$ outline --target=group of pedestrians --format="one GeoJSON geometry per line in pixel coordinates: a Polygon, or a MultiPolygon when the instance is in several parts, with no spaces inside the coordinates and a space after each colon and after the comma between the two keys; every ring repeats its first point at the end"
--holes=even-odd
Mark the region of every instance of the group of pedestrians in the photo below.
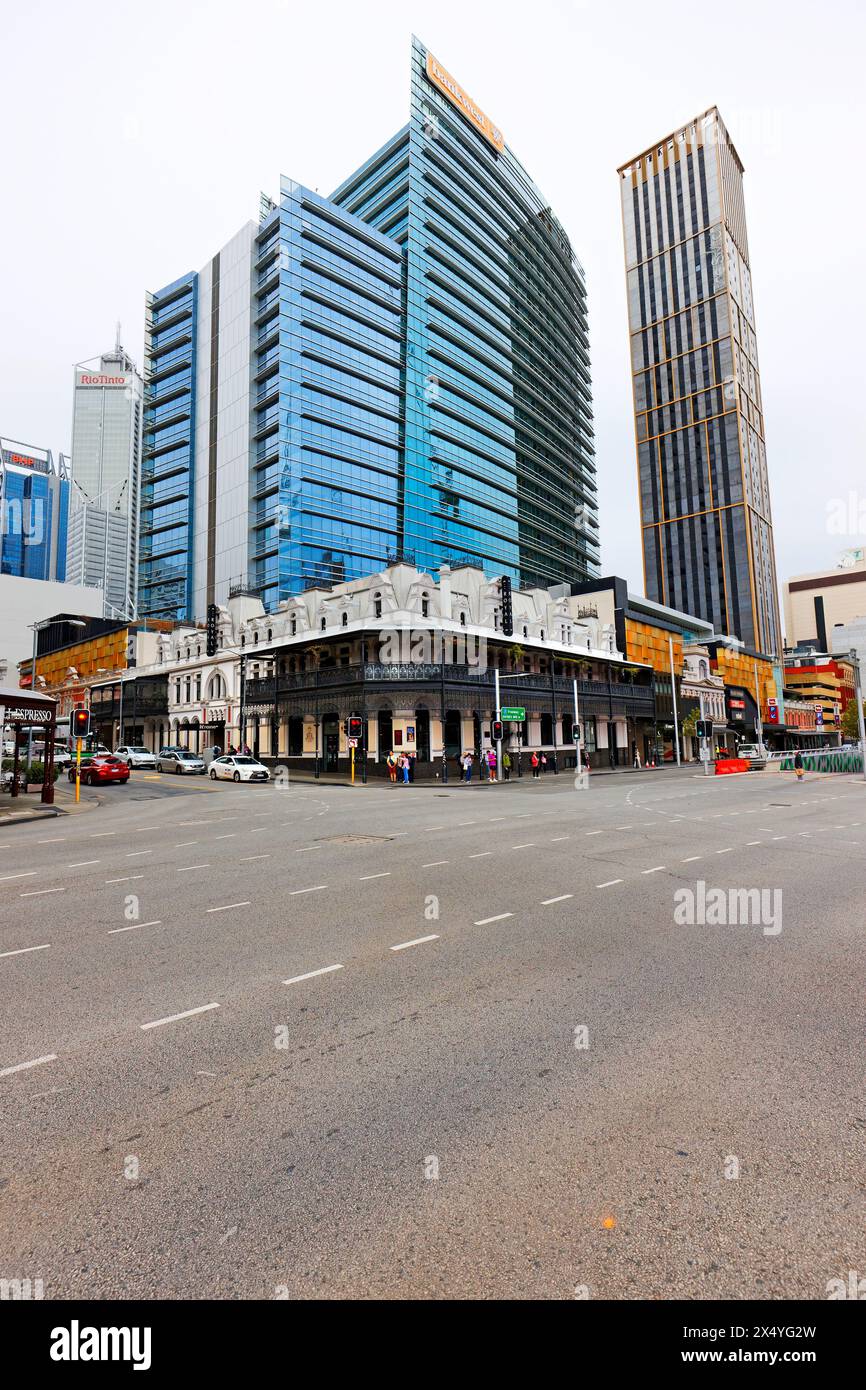
{"type": "Polygon", "coordinates": [[[415,753],[396,752],[392,750],[387,757],[387,764],[391,782],[407,785],[414,782],[415,764],[415,753]]]}
{"type": "Polygon", "coordinates": [[[541,753],[534,751],[531,756],[532,778],[539,779],[542,773],[546,773],[548,764],[546,754],[542,751],[541,753]]]}
{"type": "MultiPolygon", "coordinates": [[[[477,757],[479,780],[488,780],[492,783],[496,783],[500,778],[500,770],[495,749],[491,748],[479,753],[477,757]]],[[[459,760],[462,771],[462,778],[467,783],[471,783],[473,770],[476,764],[476,755],[473,751],[467,751],[462,754],[459,760]]],[[[501,764],[501,777],[506,783],[510,780],[512,765],[512,757],[507,749],[503,752],[501,764]]]]}

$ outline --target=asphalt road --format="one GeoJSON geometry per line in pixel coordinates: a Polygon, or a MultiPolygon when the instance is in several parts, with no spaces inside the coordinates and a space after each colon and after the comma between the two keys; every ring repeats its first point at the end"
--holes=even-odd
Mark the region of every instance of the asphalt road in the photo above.
{"type": "Polygon", "coordinates": [[[866,788],[856,779],[809,776],[800,787],[779,773],[704,779],[689,770],[597,779],[584,791],[567,775],[500,786],[237,787],[135,774],[129,787],[100,790],[97,809],[0,831],[0,1278],[42,1278],[46,1297],[826,1298],[827,1280],[866,1270],[863,1065],[866,788]],[[693,925],[677,919],[677,891],[698,886],[767,890],[759,920],[693,925]]]}

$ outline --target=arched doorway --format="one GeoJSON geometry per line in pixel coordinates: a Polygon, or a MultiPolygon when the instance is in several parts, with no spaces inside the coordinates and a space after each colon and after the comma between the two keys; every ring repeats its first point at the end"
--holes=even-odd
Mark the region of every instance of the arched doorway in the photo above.
{"type": "Polygon", "coordinates": [[[445,716],[444,739],[445,752],[447,757],[459,757],[462,752],[461,744],[462,738],[462,724],[460,710],[446,710],[445,716]]]}
{"type": "Polygon", "coordinates": [[[336,771],[338,767],[339,755],[339,714],[333,711],[324,715],[322,721],[323,761],[324,771],[336,771]]]}
{"type": "Polygon", "coordinates": [[[391,710],[379,710],[377,718],[377,737],[378,761],[384,761],[393,747],[393,722],[391,710]]]}
{"type": "Polygon", "coordinates": [[[426,707],[418,707],[415,712],[416,732],[416,757],[421,762],[429,762],[431,757],[430,740],[430,713],[426,707]]]}

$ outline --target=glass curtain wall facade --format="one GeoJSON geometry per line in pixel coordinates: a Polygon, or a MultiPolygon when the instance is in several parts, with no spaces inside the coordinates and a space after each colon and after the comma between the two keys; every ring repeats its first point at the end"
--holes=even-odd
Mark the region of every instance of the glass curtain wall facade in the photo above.
{"type": "Polygon", "coordinates": [[[620,168],[646,596],[653,600],[712,621],[716,630],[740,638],[748,648],[770,656],[780,650],[780,626],[760,381],[740,161],[715,107],[620,168]]]}
{"type": "Polygon", "coordinates": [[[139,540],[138,616],[184,621],[193,619],[192,605],[192,567],[195,424],[195,385],[198,276],[192,272],[147,298],[145,336],[145,406],[139,540]]]}
{"type": "Polygon", "coordinates": [[[70,493],[65,456],[60,455],[60,465],[56,468],[51,451],[27,447],[4,439],[0,453],[0,573],[17,577],[62,582],[67,578],[66,566],[70,493]]]}
{"type": "Polygon", "coordinates": [[[338,188],[332,200],[395,239],[405,256],[405,433],[399,547],[427,570],[467,560],[526,585],[587,579],[598,572],[597,509],[584,274],[558,221],[492,123],[417,39],[412,40],[410,124],[338,188]]]}
{"type": "Polygon", "coordinates": [[[263,222],[254,253],[254,411],[251,470],[251,575],[267,609],[302,588],[357,578],[381,567],[397,545],[400,528],[402,425],[402,323],[403,261],[398,245],[298,183],[283,178],[279,205],[263,222]]]}

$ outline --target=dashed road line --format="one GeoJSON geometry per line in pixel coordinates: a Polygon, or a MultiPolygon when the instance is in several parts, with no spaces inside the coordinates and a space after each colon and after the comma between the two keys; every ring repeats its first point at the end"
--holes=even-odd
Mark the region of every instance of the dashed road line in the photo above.
{"type": "Polygon", "coordinates": [[[86,861],[76,861],[67,865],[68,868],[76,867],[91,866],[102,862],[98,859],[94,860],[86,861]]]}
{"type": "Polygon", "coordinates": [[[440,866],[447,865],[450,861],[444,860],[442,861],[433,861],[422,865],[423,868],[440,866]]]}
{"type": "Polygon", "coordinates": [[[161,925],[161,919],[156,919],[146,922],[133,924],[129,926],[109,930],[106,934],[118,934],[151,926],[157,925],[161,925]]]}
{"type": "Polygon", "coordinates": [[[57,1060],[57,1054],[49,1054],[29,1061],[17,1064],[0,1070],[0,1077],[9,1075],[57,1060]]]}
{"type": "Polygon", "coordinates": [[[143,878],[144,874],[137,874],[135,875],[127,876],[109,879],[110,880],[105,880],[106,885],[120,883],[137,880],[143,878]]]}
{"type": "Polygon", "coordinates": [[[42,951],[46,949],[50,949],[50,942],[42,945],[34,946],[27,948],[20,948],[15,950],[0,952],[0,958],[4,958],[38,951],[42,951]]]}
{"type": "Polygon", "coordinates": [[[304,894],[317,891],[321,891],[327,888],[329,885],[318,885],[298,890],[293,890],[289,895],[291,896],[304,894]]]}
{"type": "Polygon", "coordinates": [[[177,869],[177,872],[184,872],[212,867],[209,863],[204,863],[202,864],[197,864],[189,866],[185,866],[177,869]]]}
{"type": "Polygon", "coordinates": [[[215,913],[230,910],[244,906],[251,905],[250,900],[246,900],[225,905],[207,908],[206,913],[215,913]]]}
{"type": "Polygon", "coordinates": [[[66,891],[63,887],[57,887],[40,890],[31,890],[20,894],[21,897],[37,896],[66,891]]]}
{"type": "Polygon", "coordinates": [[[481,919],[473,923],[477,926],[485,925],[512,917],[514,914],[510,912],[506,912],[485,919],[481,919]]]}
{"type": "Polygon", "coordinates": [[[374,874],[366,875],[360,877],[359,881],[367,881],[384,877],[391,876],[391,871],[385,871],[374,874]]]}
{"type": "Polygon", "coordinates": [[[485,852],[477,852],[467,857],[470,859],[476,859],[482,857],[489,857],[494,853],[491,851],[487,851],[485,852]]]}
{"type": "Polygon", "coordinates": [[[573,898],[573,894],[568,893],[542,901],[542,905],[550,905],[569,899],[573,898]]]}
{"type": "Polygon", "coordinates": [[[290,985],[341,970],[345,967],[341,964],[334,964],[329,966],[320,968],[283,981],[283,985],[290,985]]]}
{"type": "Polygon", "coordinates": [[[220,1008],[219,1003],[209,1003],[209,1004],[201,1006],[153,1021],[140,1025],[141,1030],[147,1030],[158,1027],[220,1008]]]}
{"type": "Polygon", "coordinates": [[[641,871],[645,875],[650,874],[664,870],[667,867],[664,865],[660,865],[641,871]]]}
{"type": "Polygon", "coordinates": [[[597,888],[604,888],[618,884],[619,884],[625,881],[619,877],[618,879],[610,880],[596,885],[597,888]]]}
{"type": "Polygon", "coordinates": [[[9,875],[4,875],[0,877],[0,881],[9,881],[35,875],[37,871],[27,871],[9,875]]]}
{"type": "Polygon", "coordinates": [[[238,862],[248,862],[265,859],[272,857],[270,853],[241,857],[238,862]]]}
{"type": "Polygon", "coordinates": [[[397,952],[422,944],[439,939],[438,934],[433,934],[397,944],[388,948],[393,952],[397,952]]]}
{"type": "Polygon", "coordinates": [[[535,842],[528,842],[511,846],[511,850],[516,850],[531,847],[536,847],[535,842]]]}

